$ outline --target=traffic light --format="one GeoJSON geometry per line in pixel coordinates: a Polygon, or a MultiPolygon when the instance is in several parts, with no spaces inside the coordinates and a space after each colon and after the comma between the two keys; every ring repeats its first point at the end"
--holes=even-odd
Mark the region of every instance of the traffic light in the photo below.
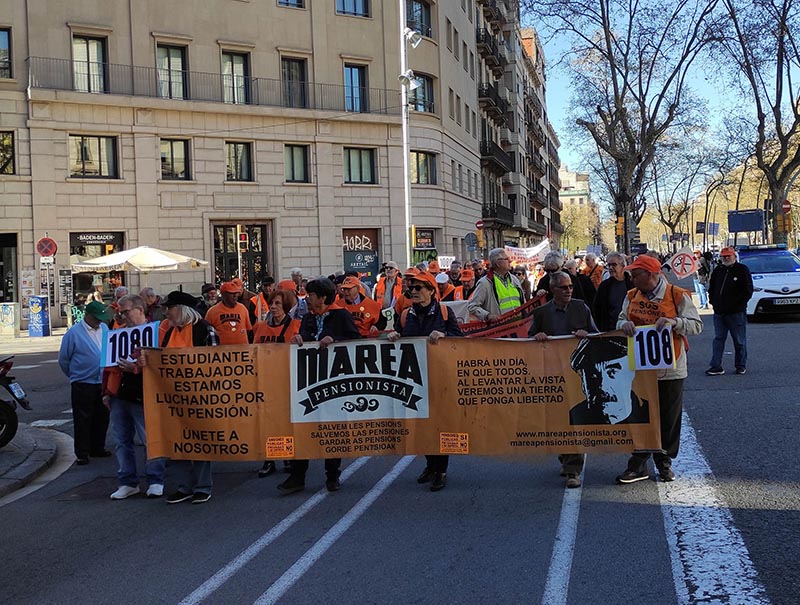
{"type": "Polygon", "coordinates": [[[784,217],[785,229],[787,233],[792,231],[793,227],[792,218],[792,214],[788,213],[784,215],[784,217]]]}
{"type": "Polygon", "coordinates": [[[624,234],[624,223],[625,225],[624,217],[620,216],[617,219],[616,223],[615,230],[617,236],[623,236],[624,234]]]}
{"type": "Polygon", "coordinates": [[[484,246],[483,229],[476,229],[475,233],[477,237],[477,247],[481,250],[484,246]]]}
{"type": "Polygon", "coordinates": [[[239,236],[239,252],[247,252],[249,247],[249,238],[247,232],[240,232],[238,238],[239,236]]]}

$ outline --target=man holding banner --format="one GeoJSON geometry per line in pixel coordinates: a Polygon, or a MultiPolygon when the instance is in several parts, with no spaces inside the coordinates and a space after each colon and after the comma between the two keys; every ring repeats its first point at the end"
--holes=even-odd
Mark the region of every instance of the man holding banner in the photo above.
{"type": "MultiPolygon", "coordinates": [[[[686,355],[688,349],[686,336],[702,333],[703,324],[689,292],[669,283],[661,270],[661,261],[646,255],[641,255],[625,269],[630,272],[634,285],[625,298],[617,326],[628,336],[634,336],[637,327],[653,325],[660,331],[667,326],[671,326],[674,338],[675,365],[671,368],[658,371],[658,390],[660,414],[662,452],[653,455],[657,471],[661,479],[666,482],[675,480],[671,461],[677,457],[680,439],[684,380],[688,375],[686,355]]],[[[615,479],[619,484],[626,484],[648,479],[647,461],[650,453],[633,453],[628,462],[626,470],[615,479]]]]}

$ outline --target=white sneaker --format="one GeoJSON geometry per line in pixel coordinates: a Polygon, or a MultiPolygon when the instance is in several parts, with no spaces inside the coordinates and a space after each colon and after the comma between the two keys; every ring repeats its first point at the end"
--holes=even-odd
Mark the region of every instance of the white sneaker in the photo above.
{"type": "Polygon", "coordinates": [[[163,492],[164,488],[163,484],[151,484],[148,488],[146,494],[146,498],[158,498],[163,496],[163,492]]]}
{"type": "Polygon", "coordinates": [[[139,486],[134,487],[130,486],[120,486],[118,490],[111,494],[110,498],[114,500],[120,500],[125,499],[140,492],[139,486]]]}

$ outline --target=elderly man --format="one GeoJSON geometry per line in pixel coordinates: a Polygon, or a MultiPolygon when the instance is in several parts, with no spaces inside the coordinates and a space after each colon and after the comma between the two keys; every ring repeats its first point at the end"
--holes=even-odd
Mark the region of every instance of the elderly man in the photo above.
{"type": "Polygon", "coordinates": [[[606,266],[609,272],[609,278],[601,282],[595,295],[592,309],[595,321],[602,332],[615,330],[617,322],[626,294],[633,286],[633,282],[629,274],[625,272],[626,257],[618,252],[611,252],[606,257],[606,266]]]}
{"type": "Polygon", "coordinates": [[[209,309],[218,303],[219,299],[219,294],[217,286],[214,284],[208,283],[204,283],[201,289],[201,300],[196,304],[195,309],[204,317],[209,309]]]}
{"type": "Polygon", "coordinates": [[[584,258],[584,263],[585,265],[583,269],[582,274],[588,277],[591,281],[595,289],[598,288],[602,280],[603,267],[598,261],[596,255],[592,253],[587,253],[584,258]]]}
{"type": "Polygon", "coordinates": [[[146,321],[149,322],[159,321],[163,320],[165,316],[162,306],[162,298],[156,294],[155,290],[151,287],[145,287],[140,291],[139,296],[145,301],[146,307],[146,321]]]}
{"type": "Polygon", "coordinates": [[[448,273],[450,278],[450,280],[454,287],[457,287],[461,285],[461,281],[462,263],[456,259],[451,262],[450,268],[448,273]]]}
{"type": "Polygon", "coordinates": [[[511,266],[509,256],[504,248],[495,248],[489,252],[490,268],[486,275],[478,281],[469,303],[469,313],[482,321],[494,321],[501,315],[517,308],[524,303],[524,295],[518,280],[511,272],[511,266]]]}
{"type": "MultiPolygon", "coordinates": [[[[552,299],[552,294],[549,284],[550,275],[563,269],[565,264],[563,255],[557,251],[551,251],[545,257],[543,264],[543,268],[546,274],[538,281],[536,296],[544,294],[548,301],[552,299]]],[[[573,285],[573,298],[582,300],[591,306],[594,294],[593,287],[584,279],[580,279],[577,275],[567,272],[573,285]]]]}
{"type": "Polygon", "coordinates": [[[112,309],[94,300],[86,306],[83,320],[72,326],[63,337],[58,358],[59,367],[70,380],[74,433],[74,450],[78,465],[89,464],[89,457],[108,457],[112,454],[105,449],[105,442],[109,421],[109,409],[103,405],[101,392],[102,372],[100,365],[100,353],[102,345],[102,333],[101,324],[110,320],[113,316],[112,309]]]}
{"type": "Polygon", "coordinates": [[[380,276],[373,292],[374,298],[380,304],[382,309],[393,308],[396,301],[402,293],[403,287],[402,280],[402,276],[399,270],[399,266],[394,261],[389,261],[385,263],[385,274],[380,276]]]}
{"type": "Polygon", "coordinates": [[[438,298],[442,301],[450,302],[462,299],[455,297],[461,294],[451,282],[448,273],[440,273],[435,276],[438,292],[438,298]]]}
{"type": "MultiPolygon", "coordinates": [[[[676,363],[674,368],[658,370],[658,387],[662,452],[653,455],[657,471],[662,480],[666,482],[675,480],[671,462],[678,456],[680,438],[684,381],[688,374],[686,356],[686,336],[702,333],[703,324],[688,291],[668,283],[661,270],[660,260],[646,255],[641,255],[625,269],[630,271],[634,286],[626,295],[616,326],[628,336],[633,336],[637,326],[652,325],[659,331],[670,325],[673,333],[676,363]]],[[[626,484],[648,479],[647,461],[650,453],[633,453],[629,459],[626,470],[616,478],[618,483],[626,484]]]]}
{"type": "Polygon", "coordinates": [[[386,328],[387,318],[381,312],[380,304],[373,299],[363,296],[360,291],[361,285],[358,279],[352,276],[348,276],[343,279],[340,288],[342,297],[336,305],[350,312],[361,336],[365,338],[377,337],[380,332],[386,328]]]}
{"type": "MultiPolygon", "coordinates": [[[[532,323],[528,335],[538,341],[544,341],[553,336],[573,335],[577,338],[585,338],[590,333],[598,332],[589,309],[582,300],[572,298],[573,286],[570,276],[566,272],[559,271],[551,274],[549,284],[552,295],[552,300],[534,310],[532,323]]],[[[584,454],[571,453],[558,456],[562,466],[561,474],[566,477],[566,487],[571,488],[581,487],[580,475],[584,464],[584,454]]]]}
{"type": "Polygon", "coordinates": [[[256,296],[250,299],[248,307],[251,324],[254,325],[259,321],[264,321],[269,313],[269,308],[268,299],[270,295],[275,289],[275,279],[268,275],[261,280],[259,291],[256,296]]]}
{"type": "Polygon", "coordinates": [[[461,300],[469,300],[473,295],[475,288],[475,272],[471,269],[463,269],[461,273],[461,285],[457,288],[461,288],[461,300]]]}
{"type": "Polygon", "coordinates": [[[237,301],[242,292],[241,282],[224,282],[221,287],[222,299],[218,304],[208,310],[205,318],[217,332],[220,344],[247,344],[252,336],[252,327],[246,306],[237,301]]]}

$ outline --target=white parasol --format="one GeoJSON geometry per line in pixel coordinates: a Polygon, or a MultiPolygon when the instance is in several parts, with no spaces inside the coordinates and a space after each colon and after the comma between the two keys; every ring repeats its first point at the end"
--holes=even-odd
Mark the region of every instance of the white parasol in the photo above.
{"type": "Polygon", "coordinates": [[[96,272],[127,271],[135,270],[143,273],[200,268],[208,265],[208,261],[203,260],[146,246],[141,246],[136,248],[122,251],[112,254],[78,262],[72,263],[71,268],[74,273],[92,271],[96,272]]]}

